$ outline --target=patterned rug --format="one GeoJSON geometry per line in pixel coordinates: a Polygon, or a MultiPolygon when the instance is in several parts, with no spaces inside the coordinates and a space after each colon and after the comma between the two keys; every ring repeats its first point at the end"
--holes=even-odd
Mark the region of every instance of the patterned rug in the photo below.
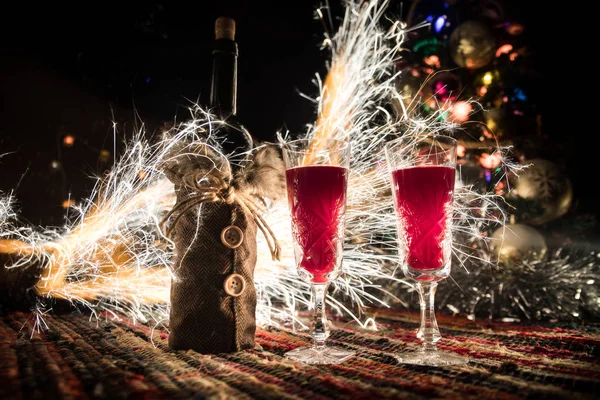
{"type": "Polygon", "coordinates": [[[357,350],[357,355],[341,365],[315,366],[299,364],[282,357],[284,352],[309,342],[309,335],[276,328],[258,329],[256,349],[233,354],[203,355],[190,351],[170,351],[167,346],[167,332],[127,320],[92,320],[85,314],[45,315],[40,332],[33,331],[36,322],[31,313],[15,312],[0,314],[0,399],[178,399],[201,398],[222,399],[396,399],[400,398],[509,399],[527,398],[554,399],[597,399],[600,392],[600,325],[594,324],[584,326],[511,324],[496,322],[476,322],[442,315],[438,317],[442,333],[439,348],[470,356],[470,363],[464,366],[432,367],[398,365],[394,353],[419,346],[415,337],[417,315],[386,311],[376,315],[377,330],[365,330],[351,323],[338,323],[330,338],[331,342],[357,350]]]}

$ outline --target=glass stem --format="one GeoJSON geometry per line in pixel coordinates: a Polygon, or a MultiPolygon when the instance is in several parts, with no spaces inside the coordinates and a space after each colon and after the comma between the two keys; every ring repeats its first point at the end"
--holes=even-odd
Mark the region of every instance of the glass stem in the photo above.
{"type": "Polygon", "coordinates": [[[329,334],[328,324],[325,309],[326,296],[328,285],[326,284],[312,284],[312,293],[314,305],[313,318],[313,330],[312,334],[315,347],[321,347],[325,346],[325,341],[329,334]]]}
{"type": "Polygon", "coordinates": [[[435,315],[435,294],[437,286],[437,282],[427,281],[419,281],[417,284],[420,298],[421,324],[417,336],[423,343],[423,351],[436,351],[436,343],[441,337],[435,315]]]}

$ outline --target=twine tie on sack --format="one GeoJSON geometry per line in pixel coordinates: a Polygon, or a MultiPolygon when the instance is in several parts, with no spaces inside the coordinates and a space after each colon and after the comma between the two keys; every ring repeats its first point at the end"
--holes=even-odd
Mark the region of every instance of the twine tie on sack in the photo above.
{"type": "Polygon", "coordinates": [[[177,203],[161,222],[161,230],[165,233],[167,237],[171,237],[178,220],[190,210],[200,204],[214,202],[224,202],[228,204],[237,203],[246,212],[251,216],[263,234],[270,250],[273,260],[280,260],[281,248],[277,239],[274,233],[260,212],[262,207],[257,204],[251,197],[238,190],[230,183],[221,177],[218,169],[215,168],[208,172],[204,170],[197,170],[186,173],[181,177],[181,184],[195,193],[185,200],[177,203]],[[170,221],[174,214],[174,219],[170,221]]]}

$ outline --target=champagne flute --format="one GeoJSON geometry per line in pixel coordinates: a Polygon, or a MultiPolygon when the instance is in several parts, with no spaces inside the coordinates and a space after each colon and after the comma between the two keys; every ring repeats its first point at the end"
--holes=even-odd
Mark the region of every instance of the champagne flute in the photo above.
{"type": "Polygon", "coordinates": [[[405,276],[414,282],[419,293],[421,316],[420,327],[416,335],[422,342],[422,346],[418,351],[401,353],[397,358],[401,363],[425,365],[452,365],[468,363],[468,358],[457,354],[438,350],[436,344],[441,338],[435,315],[435,294],[438,281],[445,279],[450,274],[452,253],[452,234],[451,229],[456,168],[456,155],[457,141],[449,136],[429,134],[424,134],[417,137],[411,136],[401,137],[386,144],[384,149],[391,180],[395,212],[397,218],[398,248],[402,270],[405,276]]]}
{"type": "Polygon", "coordinates": [[[291,214],[293,243],[296,264],[299,277],[311,285],[313,302],[312,346],[302,347],[289,351],[285,355],[295,360],[310,364],[338,364],[350,358],[355,352],[336,346],[327,345],[326,340],[329,335],[329,329],[325,310],[327,290],[330,282],[339,276],[342,266],[347,188],[349,175],[350,145],[348,141],[328,140],[327,146],[316,146],[316,142],[310,139],[299,139],[282,143],[283,157],[286,169],[286,180],[289,206],[291,214]]]}

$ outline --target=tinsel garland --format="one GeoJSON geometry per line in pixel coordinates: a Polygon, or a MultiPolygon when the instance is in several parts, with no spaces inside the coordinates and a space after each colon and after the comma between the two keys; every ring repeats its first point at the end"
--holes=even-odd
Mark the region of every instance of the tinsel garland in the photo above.
{"type": "MultiPolygon", "coordinates": [[[[436,306],[440,312],[464,315],[471,319],[490,319],[508,321],[600,321],[600,252],[589,248],[570,245],[549,250],[543,259],[536,261],[524,260],[510,264],[494,264],[454,266],[450,278],[439,283],[436,298],[436,306]]],[[[418,309],[418,296],[415,291],[402,285],[397,286],[395,292],[400,301],[412,309],[418,309]]]]}

